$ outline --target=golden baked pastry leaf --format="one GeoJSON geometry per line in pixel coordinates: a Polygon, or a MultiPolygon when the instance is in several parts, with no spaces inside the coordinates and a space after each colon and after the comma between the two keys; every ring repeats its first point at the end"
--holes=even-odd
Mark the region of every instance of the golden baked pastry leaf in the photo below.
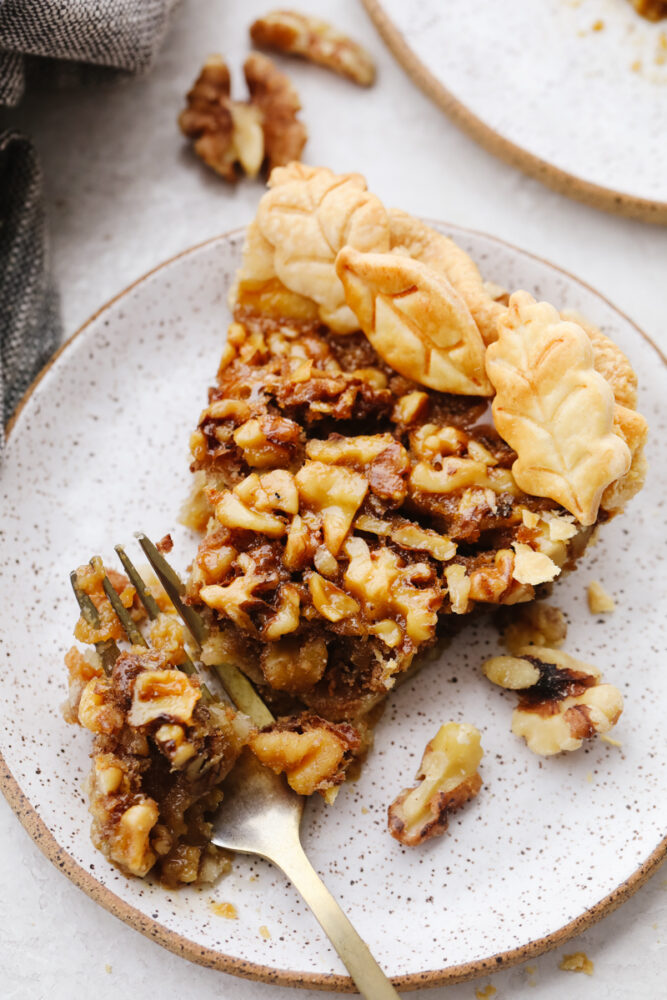
{"type": "Polygon", "coordinates": [[[467,306],[446,278],[419,261],[394,253],[361,253],[346,245],[337,256],[336,269],[345,290],[346,299],[364,333],[378,354],[397,372],[419,383],[439,391],[467,395],[489,395],[493,392],[484,370],[484,343],[467,306]]]}
{"type": "Polygon", "coordinates": [[[493,298],[484,282],[476,264],[468,254],[451,239],[439,233],[423,222],[398,209],[389,209],[391,249],[397,252],[404,253],[428,266],[446,277],[467,305],[485,343],[489,344],[497,340],[497,324],[507,311],[507,306],[493,298]]]}
{"type": "MultiPolygon", "coordinates": [[[[266,243],[273,249],[272,265],[275,274],[287,289],[317,303],[320,320],[337,333],[349,333],[358,329],[357,319],[346,304],[344,292],[335,270],[336,255],[341,248],[348,245],[362,251],[389,251],[389,233],[387,214],[379,198],[367,191],[364,178],[358,174],[337,175],[325,168],[315,168],[293,163],[286,167],[274,170],[269,181],[270,190],[260,200],[256,222],[263,240],[254,239],[259,250],[261,274],[266,279],[266,243]]],[[[253,278],[251,261],[246,255],[240,279],[253,278]]]]}
{"type": "Polygon", "coordinates": [[[526,493],[553,499],[567,509],[585,526],[595,523],[603,491],[629,470],[631,457],[627,444],[614,430],[614,395],[604,377],[595,370],[590,339],[578,324],[561,320],[558,311],[547,303],[539,303],[525,291],[511,295],[508,315],[499,324],[499,339],[486,350],[486,370],[497,394],[493,403],[493,416],[496,430],[519,455],[512,468],[515,480],[526,493]]]}

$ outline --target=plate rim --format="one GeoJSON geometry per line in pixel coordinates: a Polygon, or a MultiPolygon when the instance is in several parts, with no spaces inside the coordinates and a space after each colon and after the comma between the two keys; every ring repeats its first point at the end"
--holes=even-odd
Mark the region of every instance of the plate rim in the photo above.
{"type": "Polygon", "coordinates": [[[667,225],[667,202],[638,197],[588,181],[556,166],[523,148],[489,126],[452,93],[428,68],[409,45],[404,35],[384,9],[381,0],[360,0],[385,43],[400,65],[425,94],[448,115],[453,122],[488,151],[510,165],[535,178],[556,192],[604,211],[657,225],[667,225]]]}
{"type": "MultiPolygon", "coordinates": [[[[146,915],[102,884],[61,846],[22,790],[0,751],[0,790],[29,836],[51,863],[88,896],[117,918],[170,951],[200,965],[253,981],[305,989],[352,993],[357,990],[350,977],[336,973],[318,973],[281,969],[231,956],[196,943],[146,915]]],[[[558,947],[611,913],[637,891],[658,869],[667,858],[667,834],[639,867],[623,882],[592,907],[551,933],[519,946],[483,959],[448,967],[391,977],[397,989],[408,991],[464,982],[515,965],[558,947]]],[[[241,234],[246,227],[240,226],[202,241],[170,257],[143,274],[103,304],[60,346],[26,390],[5,428],[5,435],[8,440],[33,393],[56,362],[92,323],[135,288],[178,260],[209,245],[241,234]]],[[[564,275],[595,295],[633,327],[657,354],[666,367],[667,358],[660,348],[635,322],[592,286],[558,265],[491,234],[452,223],[437,221],[438,225],[485,238],[539,262],[564,275]]]]}

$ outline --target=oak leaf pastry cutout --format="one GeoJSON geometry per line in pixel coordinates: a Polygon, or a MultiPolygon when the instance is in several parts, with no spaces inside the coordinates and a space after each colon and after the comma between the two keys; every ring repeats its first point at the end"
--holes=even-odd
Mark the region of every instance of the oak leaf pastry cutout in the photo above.
{"type": "Polygon", "coordinates": [[[362,86],[370,86],[375,80],[375,67],[371,55],[359,44],[327,22],[292,10],[274,10],[254,22],[249,29],[251,38],[255,45],[302,57],[312,62],[328,68],[362,86]]]}
{"type": "Polygon", "coordinates": [[[507,314],[507,306],[493,298],[484,282],[477,266],[470,256],[452,240],[437,232],[421,221],[398,209],[389,209],[391,248],[394,252],[404,253],[428,266],[446,277],[467,305],[485,343],[489,344],[497,340],[497,323],[507,314]]]}
{"type": "Polygon", "coordinates": [[[484,344],[467,306],[446,278],[419,261],[397,254],[362,253],[345,246],[337,256],[336,269],[344,287],[347,302],[356,316],[360,327],[376,351],[394,370],[418,383],[439,391],[465,395],[490,395],[492,390],[484,370],[484,344]]]}
{"type": "Polygon", "coordinates": [[[637,397],[637,377],[628,359],[616,344],[589,321],[574,310],[561,311],[561,317],[575,322],[582,327],[591,340],[595,368],[611,386],[616,404],[614,411],[614,431],[626,442],[631,454],[631,466],[626,474],[608,486],[602,497],[601,508],[613,515],[622,511],[627,503],[643,486],[647,468],[644,449],[648,433],[648,426],[644,417],[636,411],[637,397]]]}
{"type": "Polygon", "coordinates": [[[511,471],[520,488],[529,494],[553,499],[569,511],[584,525],[594,525],[604,490],[628,471],[631,464],[631,450],[614,428],[614,396],[611,388],[602,375],[595,370],[591,340],[578,324],[562,320],[556,309],[547,303],[538,303],[527,292],[516,292],[510,298],[509,313],[499,324],[499,339],[486,350],[486,371],[496,391],[493,407],[494,424],[499,434],[518,454],[511,471]]]}
{"type": "Polygon", "coordinates": [[[268,191],[260,201],[256,218],[248,233],[248,248],[244,256],[238,284],[232,293],[236,301],[244,302],[244,289],[249,283],[268,282],[275,277],[287,289],[299,296],[305,318],[317,318],[339,334],[352,333],[360,328],[357,319],[346,303],[343,287],[336,273],[335,260],[340,248],[347,246],[363,251],[389,251],[389,230],[387,213],[380,200],[367,190],[364,178],[358,174],[338,175],[327,169],[294,163],[272,172],[268,191]],[[317,305],[315,316],[307,316],[304,304],[309,300],[317,305]]]}

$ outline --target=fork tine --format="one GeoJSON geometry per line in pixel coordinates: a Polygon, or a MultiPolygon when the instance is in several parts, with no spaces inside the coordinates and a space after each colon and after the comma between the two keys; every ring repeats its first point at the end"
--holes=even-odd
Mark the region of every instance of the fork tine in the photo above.
{"type": "MultiPolygon", "coordinates": [[[[137,538],[148,560],[182,619],[201,648],[208,635],[208,629],[203,619],[195,609],[183,603],[180,596],[185,592],[185,587],[178,575],[145,534],[137,533],[137,538]]],[[[254,724],[261,728],[275,721],[273,716],[246,676],[232,663],[224,663],[213,666],[231,699],[239,710],[250,717],[254,724]]]]}
{"type": "MultiPolygon", "coordinates": [[[[102,585],[106,595],[110,602],[115,613],[118,618],[125,633],[128,639],[132,644],[147,647],[148,644],[132,619],[129,613],[122,603],[118,594],[112,585],[105,571],[102,580],[102,585]]],[[[97,569],[98,567],[103,569],[101,557],[97,556],[90,560],[92,566],[97,569]]]]}
{"type": "Polygon", "coordinates": [[[115,550],[148,615],[151,620],[155,620],[160,613],[160,609],[156,601],[141,576],[139,572],[125,552],[123,545],[116,545],[115,550]]]}
{"type": "Polygon", "coordinates": [[[237,667],[229,663],[221,663],[214,667],[227,693],[238,709],[249,717],[258,728],[262,728],[274,722],[275,718],[248,679],[237,667]]]}
{"type": "MultiPolygon", "coordinates": [[[[134,586],[139,598],[151,620],[155,620],[161,612],[156,600],[150,592],[137,569],[121,545],[116,545],[115,549],[130,580],[134,586]]],[[[181,670],[190,676],[199,673],[190,657],[186,655],[184,660],[178,665],[181,670]]]]}
{"type": "MultiPolygon", "coordinates": [[[[78,583],[78,576],[76,571],[71,571],[70,576],[71,584],[83,618],[93,628],[99,628],[101,623],[97,609],[90,597],[82,591],[78,583]]],[[[120,651],[116,643],[112,638],[94,643],[95,648],[100,658],[105,673],[109,674],[115,662],[120,655],[120,651]]]]}
{"type": "Polygon", "coordinates": [[[188,628],[197,644],[201,647],[208,635],[208,629],[203,619],[195,609],[183,603],[181,596],[185,591],[185,587],[177,574],[146,535],[142,533],[137,533],[137,538],[149,562],[159,579],[178,613],[188,628]]]}

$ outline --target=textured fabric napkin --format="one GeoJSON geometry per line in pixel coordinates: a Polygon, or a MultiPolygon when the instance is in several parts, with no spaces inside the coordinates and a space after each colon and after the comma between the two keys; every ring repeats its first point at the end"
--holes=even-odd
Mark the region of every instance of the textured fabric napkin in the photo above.
{"type": "MultiPolygon", "coordinates": [[[[0,447],[2,443],[2,428],[28,385],[56,347],[61,335],[57,297],[49,276],[39,164],[30,140],[11,129],[0,132],[0,416],[0,447]]],[[[166,31],[169,15],[177,0],[0,0],[0,105],[16,105],[24,92],[26,63],[34,57],[93,64],[136,73],[150,68],[166,31]]]]}

